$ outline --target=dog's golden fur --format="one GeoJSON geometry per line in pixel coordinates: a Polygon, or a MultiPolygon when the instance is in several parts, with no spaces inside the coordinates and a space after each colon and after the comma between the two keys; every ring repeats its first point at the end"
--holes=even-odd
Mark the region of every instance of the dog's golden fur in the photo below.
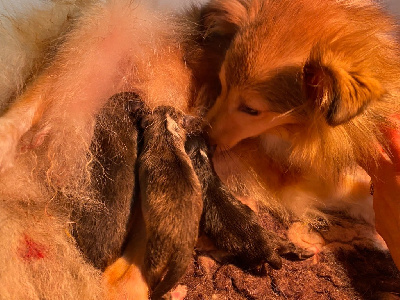
{"type": "MultiPolygon", "coordinates": [[[[213,26],[211,30],[223,35],[234,35],[225,57],[220,74],[222,91],[208,115],[211,125],[210,135],[219,146],[244,154],[248,143],[252,144],[253,156],[266,156],[258,160],[252,157],[250,164],[262,178],[269,191],[277,192],[279,201],[294,206],[311,208],[303,205],[307,198],[322,208],[338,205],[338,198],[348,198],[347,191],[337,190],[337,184],[346,172],[352,174],[357,164],[367,165],[374,163],[379,145],[386,147],[381,131],[385,128],[393,126],[390,117],[399,111],[399,50],[395,38],[397,28],[392,20],[383,14],[376,5],[366,1],[300,1],[215,1],[211,7],[213,26]]],[[[345,175],[343,186],[351,177],[345,175]]],[[[369,190],[365,186],[365,197],[369,190]]],[[[298,213],[305,214],[301,208],[298,213]]]]}
{"type": "MultiPolygon", "coordinates": [[[[27,51],[34,57],[18,63],[18,75],[0,90],[2,103],[14,102],[0,119],[0,153],[2,214],[22,215],[30,202],[53,217],[52,225],[37,223],[33,229],[41,231],[48,226],[63,227],[71,212],[71,202],[76,208],[89,205],[98,210],[98,198],[91,182],[93,155],[91,146],[96,122],[108,98],[120,91],[134,91],[152,108],[161,105],[172,105],[185,112],[199,112],[198,107],[208,109],[207,117],[210,122],[210,136],[222,151],[216,153],[214,160],[220,175],[244,198],[262,199],[270,208],[284,212],[287,208],[302,218],[310,212],[320,214],[316,209],[341,208],[372,221],[372,207],[358,202],[347,204],[341,200],[370,199],[368,185],[358,185],[347,178],[360,176],[357,164],[367,165],[374,163],[379,145],[386,147],[380,131],[391,125],[390,116],[399,112],[400,67],[399,50],[395,37],[397,29],[392,19],[381,12],[378,5],[366,0],[280,0],[213,0],[202,8],[193,8],[177,20],[168,14],[153,11],[141,3],[128,0],[78,1],[72,4],[55,0],[56,5],[66,5],[64,11],[50,27],[55,26],[48,35],[32,37],[28,32],[31,46],[42,45],[27,51]],[[59,34],[60,38],[52,43],[46,42],[59,34]],[[19,182],[21,186],[17,191],[14,182],[19,182]]],[[[78,256],[77,270],[89,274],[86,281],[65,279],[65,289],[77,284],[99,286],[99,275],[78,256]]],[[[60,234],[60,243],[75,254],[74,245],[66,235],[60,234]]],[[[14,289],[26,279],[15,277],[7,288],[14,289]]],[[[19,225],[27,229],[34,221],[18,218],[19,225]]],[[[39,287],[39,292],[32,288],[28,291],[40,298],[47,288],[39,287]]],[[[40,14],[32,14],[32,24],[43,20],[40,14]]],[[[46,235],[44,243],[51,243],[51,237],[46,235]]],[[[14,69],[9,65],[2,71],[14,69]]],[[[5,260],[3,266],[11,266],[5,260]]]]}

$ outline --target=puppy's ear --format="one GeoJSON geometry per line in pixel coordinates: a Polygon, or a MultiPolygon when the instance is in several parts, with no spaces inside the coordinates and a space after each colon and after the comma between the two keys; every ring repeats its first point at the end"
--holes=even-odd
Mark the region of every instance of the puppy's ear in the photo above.
{"type": "Polygon", "coordinates": [[[220,0],[211,0],[208,4],[204,6],[201,13],[202,17],[202,22],[205,29],[205,37],[211,37],[219,36],[226,37],[233,37],[239,28],[248,17],[248,10],[246,6],[244,1],[238,0],[232,0],[228,1],[220,0]]]}
{"type": "Polygon", "coordinates": [[[336,53],[320,46],[315,46],[312,50],[309,57],[304,66],[303,71],[303,80],[304,88],[307,99],[313,103],[314,107],[320,110],[324,115],[328,124],[332,126],[337,126],[350,120],[362,112],[371,101],[379,99],[384,94],[384,90],[380,82],[375,78],[370,69],[361,63],[354,64],[345,55],[336,53]]]}

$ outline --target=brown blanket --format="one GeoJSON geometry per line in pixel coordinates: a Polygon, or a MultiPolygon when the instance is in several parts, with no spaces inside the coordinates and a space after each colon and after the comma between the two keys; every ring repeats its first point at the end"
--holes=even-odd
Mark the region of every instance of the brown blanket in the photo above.
{"type": "MultiPolygon", "coordinates": [[[[229,264],[224,265],[216,262],[205,253],[196,252],[192,262],[185,276],[176,290],[175,298],[186,295],[185,299],[286,299],[338,299],[342,300],[349,299],[400,299],[400,274],[381,240],[369,225],[342,218],[335,221],[329,228],[319,232],[310,232],[308,238],[322,250],[314,257],[304,261],[298,262],[285,261],[281,270],[274,270],[268,266],[258,274],[251,274],[229,264]]],[[[284,228],[266,212],[260,215],[269,229],[274,228],[283,235],[289,235],[295,239],[294,233],[306,229],[299,223],[295,223],[288,229],[284,228]]]]}

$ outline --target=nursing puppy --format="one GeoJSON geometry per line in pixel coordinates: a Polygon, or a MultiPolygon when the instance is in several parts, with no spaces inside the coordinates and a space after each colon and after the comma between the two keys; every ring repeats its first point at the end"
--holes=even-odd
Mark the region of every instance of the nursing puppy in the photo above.
{"type": "Polygon", "coordinates": [[[74,223],[74,229],[73,233],[80,249],[89,261],[97,268],[104,271],[106,267],[113,263],[122,255],[127,237],[132,225],[132,215],[134,211],[133,205],[138,205],[138,190],[136,186],[136,165],[138,153],[138,133],[137,122],[144,113],[143,102],[133,93],[120,93],[109,99],[97,118],[94,136],[91,146],[93,156],[91,172],[91,180],[96,197],[99,204],[95,209],[91,206],[75,207],[71,218],[74,223]]]}
{"type": "Polygon", "coordinates": [[[184,114],[172,107],[162,106],[152,111],[152,113],[144,115],[140,123],[143,129],[141,150],[138,159],[138,171],[142,209],[146,229],[147,241],[144,262],[144,273],[152,292],[150,296],[154,299],[158,299],[170,290],[184,274],[191,259],[198,235],[199,227],[203,206],[200,183],[194,171],[189,157],[186,153],[184,146],[186,138],[186,133],[183,127],[184,114]]]}
{"type": "Polygon", "coordinates": [[[274,269],[280,269],[282,265],[282,261],[280,256],[295,260],[300,260],[308,258],[314,254],[312,251],[305,251],[298,249],[292,244],[280,237],[275,232],[269,232],[260,226],[260,221],[252,209],[235,198],[225,185],[221,181],[212,166],[209,149],[204,134],[199,131],[190,133],[185,145],[186,150],[191,159],[194,168],[201,184],[203,195],[203,213],[201,219],[200,232],[210,238],[217,249],[226,251],[226,259],[245,269],[249,269],[260,267],[263,263],[268,262],[274,269]]]}

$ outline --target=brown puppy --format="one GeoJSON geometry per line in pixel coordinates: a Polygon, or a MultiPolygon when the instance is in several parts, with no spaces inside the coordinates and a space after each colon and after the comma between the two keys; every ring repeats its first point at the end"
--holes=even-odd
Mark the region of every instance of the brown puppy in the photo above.
{"type": "Polygon", "coordinates": [[[194,171],[189,157],[186,153],[184,146],[187,134],[183,128],[184,114],[172,107],[162,106],[157,108],[151,113],[143,116],[141,123],[143,129],[141,150],[138,159],[138,173],[140,185],[142,208],[147,236],[146,252],[144,262],[144,272],[152,291],[151,295],[152,299],[158,299],[170,290],[184,274],[190,261],[198,235],[198,230],[203,206],[200,184],[194,171]]]}

